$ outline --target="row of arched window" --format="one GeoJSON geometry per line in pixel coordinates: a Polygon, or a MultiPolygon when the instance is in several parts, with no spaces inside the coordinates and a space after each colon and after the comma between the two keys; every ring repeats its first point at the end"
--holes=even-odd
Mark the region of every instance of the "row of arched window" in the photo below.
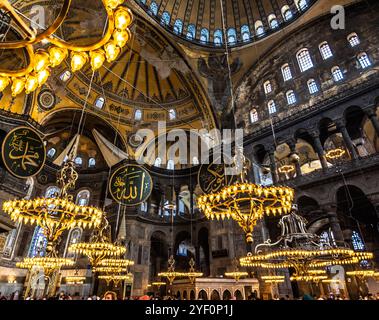
{"type": "MultiPolygon", "coordinates": [[[[175,169],[175,165],[174,160],[171,159],[167,161],[166,169],[170,170],[174,170],[175,169]]],[[[159,157],[155,159],[154,166],[157,167],[161,167],[162,165],[162,159],[159,157]]],[[[199,165],[200,163],[198,157],[194,156],[192,159],[192,164],[195,165],[199,165]]]]}
{"type": "MultiPolygon", "coordinates": [[[[296,55],[301,72],[304,72],[314,67],[314,64],[308,49],[303,47],[296,55]]],[[[328,43],[326,41],[319,44],[319,51],[324,61],[334,56],[333,53],[328,43]]],[[[357,55],[357,61],[362,69],[369,68],[372,64],[367,52],[362,52],[357,55]]],[[[336,83],[342,81],[344,78],[344,74],[339,66],[334,66],[331,70],[331,74],[333,79],[336,83]]],[[[284,82],[286,82],[294,78],[288,62],[281,67],[281,71],[284,82]]],[[[307,82],[307,86],[309,94],[313,95],[319,92],[320,90],[319,86],[315,79],[309,79],[307,82]]],[[[297,103],[297,97],[293,89],[286,92],[287,105],[293,105],[297,103]]],[[[351,47],[357,47],[360,43],[360,39],[356,33],[352,33],[347,38],[351,47]]],[[[268,96],[272,93],[273,89],[272,83],[269,80],[263,83],[263,89],[266,96],[268,96]]],[[[269,114],[273,114],[277,112],[276,104],[274,100],[270,100],[267,104],[269,114]]],[[[250,119],[251,123],[256,123],[259,119],[257,110],[253,109],[250,113],[250,119]]]]}
{"type": "MultiPolygon", "coordinates": [[[[57,150],[53,147],[47,151],[47,154],[48,158],[53,159],[56,154],[57,150]]],[[[96,165],[96,159],[92,157],[88,159],[88,167],[90,168],[94,168],[96,165]]],[[[75,164],[78,166],[82,166],[83,164],[83,158],[79,156],[77,156],[74,160],[75,164]]]]}
{"type": "MultiPolygon", "coordinates": [[[[261,20],[257,20],[254,25],[254,30],[250,30],[250,27],[246,24],[241,26],[240,33],[242,42],[247,42],[252,39],[254,31],[257,38],[265,36],[266,31],[263,23],[261,20]]],[[[165,26],[170,26],[171,22],[174,33],[179,35],[183,35],[184,30],[184,25],[182,19],[176,19],[173,23],[169,12],[164,11],[160,18],[160,23],[165,26]]],[[[295,14],[288,5],[284,5],[281,10],[282,18],[284,22],[288,22],[294,18],[295,14]]],[[[226,31],[227,33],[226,38],[229,45],[235,45],[238,41],[236,28],[230,28],[226,31]]],[[[220,47],[224,41],[224,35],[222,29],[216,29],[213,34],[213,44],[220,47]]],[[[274,13],[267,16],[268,27],[273,30],[279,28],[280,23],[278,18],[274,13]]],[[[184,35],[188,40],[196,40],[196,26],[193,24],[189,24],[184,35]]],[[[200,31],[200,37],[199,39],[200,43],[206,44],[210,42],[210,31],[206,28],[202,28],[200,31]]],[[[298,12],[304,12],[309,6],[309,0],[297,0],[295,2],[298,12]]],[[[157,16],[159,10],[158,5],[155,1],[151,1],[147,11],[150,15],[157,16]]],[[[146,5],[146,0],[139,0],[140,3],[146,5]]]]}

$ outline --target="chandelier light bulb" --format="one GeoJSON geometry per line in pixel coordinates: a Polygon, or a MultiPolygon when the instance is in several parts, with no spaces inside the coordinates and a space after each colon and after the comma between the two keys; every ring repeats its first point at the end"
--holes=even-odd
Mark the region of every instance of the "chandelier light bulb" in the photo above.
{"type": "Polygon", "coordinates": [[[37,89],[39,84],[37,76],[33,75],[29,75],[26,80],[25,87],[25,93],[28,94],[29,94],[37,89]]]}
{"type": "Polygon", "coordinates": [[[123,48],[129,40],[130,36],[130,33],[127,31],[123,31],[115,30],[113,34],[113,37],[115,41],[120,48],[123,48]]]}
{"type": "Polygon", "coordinates": [[[0,92],[4,91],[6,87],[10,84],[10,79],[7,77],[0,76],[0,92]]]}
{"type": "Polygon", "coordinates": [[[106,5],[109,9],[113,10],[115,9],[125,1],[123,0],[105,0],[106,5]]]}
{"type": "Polygon", "coordinates": [[[12,81],[11,92],[12,90],[12,96],[15,97],[21,93],[24,89],[26,80],[24,79],[26,78],[13,78],[12,81]]]}
{"type": "Polygon", "coordinates": [[[40,87],[44,84],[45,84],[48,79],[50,75],[50,71],[48,69],[44,69],[46,70],[43,70],[37,74],[38,84],[39,88],[40,87]]]}
{"type": "Polygon", "coordinates": [[[54,67],[60,65],[67,56],[68,54],[68,50],[64,48],[61,48],[53,46],[54,47],[49,48],[49,52],[50,56],[49,55],[51,66],[54,67]]]}
{"type": "Polygon", "coordinates": [[[129,11],[125,8],[120,8],[116,11],[115,16],[115,24],[116,28],[120,30],[124,30],[128,28],[129,27],[132,21],[132,17],[129,11]]]}
{"type": "Polygon", "coordinates": [[[48,67],[50,64],[50,56],[46,51],[40,50],[36,52],[35,56],[35,60],[34,69],[37,73],[48,67]]]}
{"type": "Polygon", "coordinates": [[[84,52],[73,52],[71,56],[71,68],[73,72],[75,72],[81,70],[88,60],[88,55],[84,52]]]}
{"type": "Polygon", "coordinates": [[[106,58],[109,63],[110,63],[116,60],[121,51],[121,48],[117,46],[114,42],[109,42],[104,46],[106,58]]]}
{"type": "Polygon", "coordinates": [[[90,60],[91,66],[94,71],[99,69],[100,68],[101,68],[105,61],[105,55],[103,50],[96,50],[90,52],[90,60]]]}

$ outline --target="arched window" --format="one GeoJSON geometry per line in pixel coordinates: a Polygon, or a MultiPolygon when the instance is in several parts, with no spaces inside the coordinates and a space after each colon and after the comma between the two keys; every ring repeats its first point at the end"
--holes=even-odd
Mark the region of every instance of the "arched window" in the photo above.
{"type": "Polygon", "coordinates": [[[364,53],[360,53],[357,57],[358,60],[360,64],[363,69],[367,68],[371,66],[371,62],[367,54],[368,53],[362,52],[364,53]]]}
{"type": "Polygon", "coordinates": [[[233,45],[235,45],[237,42],[237,34],[235,29],[234,28],[230,28],[230,30],[229,28],[227,32],[228,40],[228,44],[233,45]]]}
{"type": "Polygon", "coordinates": [[[297,6],[299,11],[303,11],[307,9],[308,7],[308,1],[306,0],[298,0],[296,3],[297,6]]]}
{"type": "Polygon", "coordinates": [[[288,21],[292,19],[293,18],[293,14],[289,6],[288,5],[284,5],[286,6],[283,6],[281,10],[282,14],[283,17],[285,21],[288,21]]]}
{"type": "Polygon", "coordinates": [[[255,123],[259,120],[258,113],[256,109],[254,109],[250,111],[250,119],[251,123],[255,123]]]}
{"type": "Polygon", "coordinates": [[[90,168],[94,168],[96,165],[96,159],[92,157],[93,158],[89,158],[88,163],[88,167],[90,168]]]}
{"type": "Polygon", "coordinates": [[[161,17],[161,24],[164,25],[169,25],[170,23],[170,18],[171,20],[170,14],[166,11],[164,11],[161,17]]]}
{"type": "Polygon", "coordinates": [[[315,80],[313,79],[309,79],[307,83],[309,92],[310,94],[314,94],[318,92],[319,90],[318,86],[315,80]]]}
{"type": "Polygon", "coordinates": [[[199,165],[200,163],[198,157],[194,156],[192,159],[192,164],[195,165],[199,165]]]}
{"type": "Polygon", "coordinates": [[[170,170],[174,170],[175,167],[174,160],[170,159],[169,161],[168,159],[167,165],[167,169],[170,170]]]}
{"type": "Polygon", "coordinates": [[[76,254],[69,251],[68,250],[69,247],[74,244],[80,242],[80,240],[82,236],[82,229],[80,228],[75,228],[70,231],[69,236],[67,240],[65,252],[66,252],[65,257],[68,258],[75,259],[76,255],[76,254]]]}
{"type": "Polygon", "coordinates": [[[332,75],[335,82],[338,82],[343,80],[344,78],[343,74],[340,68],[341,67],[336,66],[332,68],[332,75]]]}
{"type": "Polygon", "coordinates": [[[56,198],[60,191],[61,190],[57,187],[55,186],[51,186],[47,188],[45,192],[45,198],[56,198]]]}
{"type": "Polygon", "coordinates": [[[294,91],[292,90],[291,90],[286,93],[287,101],[287,103],[290,105],[292,105],[296,103],[296,96],[294,91]]]}
{"type": "Polygon", "coordinates": [[[28,257],[44,256],[46,251],[47,241],[46,237],[43,232],[43,230],[41,227],[37,226],[34,231],[30,247],[29,248],[28,257]]]}
{"type": "Polygon", "coordinates": [[[209,33],[208,29],[204,28],[201,30],[200,39],[201,43],[205,44],[209,42],[209,33]]]}
{"type": "Polygon", "coordinates": [[[139,109],[138,109],[135,111],[134,118],[136,121],[140,121],[142,118],[142,111],[139,109]]]}
{"type": "Polygon", "coordinates": [[[159,168],[162,164],[162,159],[160,158],[156,158],[154,163],[154,167],[155,167],[159,168]]]}
{"type": "Polygon", "coordinates": [[[269,15],[268,19],[269,23],[271,29],[275,29],[279,27],[279,23],[275,15],[274,14],[270,14],[272,15],[269,15]]]}
{"type": "Polygon", "coordinates": [[[183,28],[183,24],[182,20],[178,19],[177,19],[174,24],[174,33],[178,34],[178,35],[182,33],[183,28]]]}
{"type": "Polygon", "coordinates": [[[154,1],[151,2],[148,12],[151,14],[156,15],[157,15],[158,11],[158,6],[156,2],[154,1]]]}
{"type": "Polygon", "coordinates": [[[272,92],[272,86],[270,81],[269,80],[265,82],[264,85],[264,91],[266,95],[272,92]]]}
{"type": "Polygon", "coordinates": [[[328,247],[337,245],[336,244],[335,239],[332,231],[323,231],[320,235],[320,243],[325,246],[328,247]]]}
{"type": "Polygon", "coordinates": [[[71,78],[72,74],[69,70],[67,70],[63,72],[60,76],[60,80],[64,82],[66,82],[71,78]]]}
{"type": "Polygon", "coordinates": [[[142,202],[140,208],[141,212],[147,212],[147,202],[142,202]]]}
{"type": "Polygon", "coordinates": [[[77,195],[76,200],[76,204],[80,205],[81,206],[88,206],[90,197],[90,193],[89,190],[81,190],[77,195]]]}
{"type": "Polygon", "coordinates": [[[216,29],[218,30],[215,30],[214,35],[214,44],[217,46],[221,46],[223,42],[223,34],[221,30],[220,29],[216,29]]]}
{"type": "Polygon", "coordinates": [[[269,114],[273,114],[277,112],[275,111],[277,111],[275,102],[272,100],[268,102],[268,106],[269,114]]]}
{"type": "Polygon", "coordinates": [[[353,247],[355,251],[365,251],[365,245],[361,237],[358,233],[359,232],[354,231],[352,232],[352,236],[351,238],[353,247]]]}
{"type": "Polygon", "coordinates": [[[186,34],[187,39],[192,40],[195,38],[196,33],[196,29],[195,25],[191,24],[190,24],[187,29],[187,36],[186,34]]]}
{"type": "Polygon", "coordinates": [[[281,67],[283,68],[281,68],[284,81],[288,81],[288,80],[292,79],[292,74],[291,70],[289,66],[289,64],[286,64],[281,67]]]}
{"type": "Polygon", "coordinates": [[[326,42],[324,42],[319,45],[319,49],[323,59],[325,60],[332,57],[333,55],[333,54],[328,43],[326,42]]]}
{"type": "Polygon", "coordinates": [[[245,43],[246,42],[250,40],[250,30],[248,25],[243,25],[241,28],[241,33],[242,39],[245,43]]]}
{"type": "Polygon", "coordinates": [[[102,109],[105,103],[105,99],[102,97],[98,97],[95,102],[95,107],[99,109],[102,109]]]}
{"type": "Polygon", "coordinates": [[[176,118],[176,111],[174,109],[170,109],[169,112],[169,120],[175,120],[176,118]]]}
{"type": "Polygon", "coordinates": [[[50,148],[47,153],[47,155],[49,158],[53,158],[54,157],[56,153],[56,149],[54,148],[50,148]]]}
{"type": "Polygon", "coordinates": [[[347,38],[349,42],[351,47],[355,47],[359,45],[360,44],[360,40],[357,34],[355,33],[351,33],[353,34],[350,34],[347,38]]]}
{"type": "Polygon", "coordinates": [[[297,58],[300,69],[302,72],[306,71],[310,69],[314,66],[308,49],[304,48],[297,53],[297,58]]]}
{"type": "Polygon", "coordinates": [[[78,166],[82,166],[83,162],[83,159],[79,156],[77,156],[74,161],[74,163],[78,166]]]}
{"type": "Polygon", "coordinates": [[[259,20],[255,22],[255,31],[257,36],[259,37],[264,35],[265,31],[263,25],[263,23],[259,20]]]}

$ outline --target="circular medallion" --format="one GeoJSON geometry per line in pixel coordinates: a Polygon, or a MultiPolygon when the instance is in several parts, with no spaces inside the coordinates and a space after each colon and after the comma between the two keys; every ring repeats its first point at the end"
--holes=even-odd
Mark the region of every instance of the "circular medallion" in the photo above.
{"type": "Polygon", "coordinates": [[[224,187],[231,184],[232,180],[233,180],[234,176],[225,174],[226,169],[226,165],[224,164],[210,163],[212,164],[202,164],[198,172],[198,184],[202,191],[206,194],[213,194],[218,192],[224,187]]]}
{"type": "Polygon", "coordinates": [[[43,141],[35,130],[27,127],[19,127],[9,132],[5,138],[2,145],[2,158],[6,168],[13,175],[19,178],[26,178],[34,176],[40,172],[44,165],[46,158],[46,151],[43,141]]]}
{"type": "Polygon", "coordinates": [[[133,206],[138,205],[146,201],[149,197],[152,191],[153,186],[153,182],[151,177],[149,173],[143,167],[136,165],[125,165],[116,170],[112,175],[110,180],[109,187],[109,191],[113,199],[119,203],[126,206],[133,206]]]}
{"type": "Polygon", "coordinates": [[[55,106],[56,102],[56,98],[54,94],[54,93],[49,90],[45,89],[47,90],[42,90],[38,95],[38,106],[44,110],[49,110],[53,108],[55,106]]]}
{"type": "Polygon", "coordinates": [[[136,148],[140,146],[143,142],[143,138],[139,135],[137,134],[134,134],[130,135],[128,140],[130,145],[132,146],[130,147],[136,148]]]}

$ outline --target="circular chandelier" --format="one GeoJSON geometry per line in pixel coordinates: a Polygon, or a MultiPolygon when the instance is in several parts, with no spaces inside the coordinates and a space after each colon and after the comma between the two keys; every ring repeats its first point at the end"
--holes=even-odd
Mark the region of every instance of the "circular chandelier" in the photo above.
{"type": "Polygon", "coordinates": [[[347,270],[346,275],[351,276],[355,276],[360,278],[364,278],[375,277],[373,278],[379,277],[379,272],[377,272],[374,270],[357,270],[353,271],[348,271],[347,270]]]}
{"type": "Polygon", "coordinates": [[[247,272],[244,272],[236,270],[237,271],[228,272],[224,273],[225,276],[230,278],[234,278],[237,282],[243,277],[249,276],[247,272]]]}
{"type": "Polygon", "coordinates": [[[100,273],[123,273],[128,272],[128,268],[124,267],[93,267],[92,270],[93,272],[100,273]]]}
{"type": "Polygon", "coordinates": [[[246,172],[249,166],[248,161],[243,157],[244,168],[242,169],[240,178],[241,182],[237,182],[230,186],[225,186],[220,192],[203,195],[198,198],[198,205],[208,219],[215,220],[213,219],[222,220],[231,218],[236,221],[246,234],[246,239],[248,243],[252,243],[253,239],[252,232],[258,221],[266,215],[282,215],[290,212],[294,195],[294,190],[288,187],[281,186],[275,187],[267,187],[245,182],[245,178],[246,172]]]}
{"type": "Polygon", "coordinates": [[[196,278],[202,277],[203,275],[203,273],[201,272],[196,272],[195,267],[195,261],[192,257],[189,262],[190,268],[188,272],[183,272],[183,276],[188,277],[192,285],[195,282],[196,278]]]}
{"type": "Polygon", "coordinates": [[[355,251],[349,248],[332,246],[331,244],[321,243],[318,236],[308,232],[306,227],[307,221],[297,214],[297,206],[294,204],[292,212],[288,215],[282,217],[279,223],[281,230],[281,235],[276,243],[271,243],[270,239],[263,243],[256,246],[255,254],[249,253],[247,256],[240,259],[241,266],[248,267],[255,267],[265,269],[283,269],[294,268],[295,272],[292,279],[298,281],[318,281],[328,279],[324,271],[316,270],[318,268],[323,268],[334,265],[338,265],[357,264],[362,261],[373,259],[373,252],[355,251]]]}
{"type": "Polygon", "coordinates": [[[158,290],[161,286],[165,286],[166,284],[166,282],[158,281],[154,282],[152,282],[151,285],[154,286],[158,287],[158,290]]]}
{"type": "Polygon", "coordinates": [[[24,269],[28,269],[30,270],[36,267],[37,268],[42,268],[44,271],[45,276],[49,276],[50,275],[55,271],[61,268],[62,267],[69,266],[73,266],[75,262],[71,259],[54,257],[35,257],[31,258],[24,258],[22,262],[18,262],[16,263],[16,267],[24,269]]]}
{"type": "Polygon", "coordinates": [[[56,198],[40,198],[28,200],[11,200],[3,203],[3,211],[7,213],[13,221],[28,224],[40,226],[48,242],[46,250],[48,258],[57,258],[56,248],[57,242],[64,231],[76,227],[87,228],[91,228],[99,226],[103,217],[103,213],[100,209],[92,207],[76,205],[73,201],[73,196],[68,194],[69,189],[74,188],[78,175],[75,169],[75,163],[69,159],[58,173],[57,183],[60,188],[59,194],[54,195],[56,198]]]}
{"type": "Polygon", "coordinates": [[[107,24],[106,29],[102,37],[98,42],[88,45],[81,46],[68,43],[64,40],[59,38],[55,33],[63,24],[70,10],[72,0],[64,0],[63,4],[58,16],[52,24],[44,31],[39,35],[27,25],[13,7],[9,1],[0,1],[0,8],[8,15],[12,17],[21,33],[25,35],[25,39],[13,41],[2,41],[0,44],[0,49],[13,49],[24,48],[27,54],[28,65],[23,69],[12,71],[4,70],[0,70],[0,93],[11,84],[12,96],[16,96],[24,91],[29,94],[45,83],[51,75],[51,69],[59,66],[69,55],[70,59],[71,70],[74,72],[81,70],[88,61],[94,71],[100,68],[105,61],[112,62],[116,60],[122,49],[130,39],[131,35],[129,28],[133,21],[133,17],[130,10],[122,6],[124,0],[104,0],[102,1],[107,13],[107,24]],[[41,48],[35,50],[36,44],[41,48]]]}
{"type": "Polygon", "coordinates": [[[89,242],[75,243],[70,246],[68,250],[74,253],[84,255],[88,257],[92,267],[97,267],[102,260],[106,258],[113,257],[119,257],[126,253],[126,247],[119,245],[111,243],[110,227],[107,220],[104,215],[102,225],[99,229],[94,231],[89,242]]]}

